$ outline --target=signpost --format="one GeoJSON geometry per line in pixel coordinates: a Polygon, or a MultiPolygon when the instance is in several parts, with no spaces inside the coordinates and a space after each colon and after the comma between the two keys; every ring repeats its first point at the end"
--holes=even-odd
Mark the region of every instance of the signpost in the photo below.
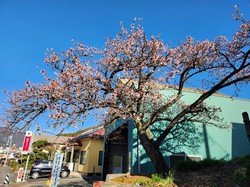
{"type": "Polygon", "coordinates": [[[17,182],[21,182],[23,174],[23,172],[24,168],[22,167],[20,167],[17,175],[17,182]]]}
{"type": "Polygon", "coordinates": [[[32,143],[32,139],[33,135],[32,131],[26,131],[26,133],[24,139],[22,150],[22,154],[27,154],[27,158],[24,172],[23,176],[23,180],[21,181],[25,181],[26,177],[26,173],[28,166],[29,159],[30,155],[29,153],[32,143]]]}
{"type": "Polygon", "coordinates": [[[63,153],[56,153],[53,161],[53,165],[52,169],[51,180],[50,187],[57,187],[60,174],[62,165],[63,157],[63,153]]]}
{"type": "Polygon", "coordinates": [[[31,147],[32,139],[32,135],[33,135],[32,131],[26,131],[26,133],[24,139],[22,150],[22,154],[26,154],[29,153],[30,147],[31,147]]]}

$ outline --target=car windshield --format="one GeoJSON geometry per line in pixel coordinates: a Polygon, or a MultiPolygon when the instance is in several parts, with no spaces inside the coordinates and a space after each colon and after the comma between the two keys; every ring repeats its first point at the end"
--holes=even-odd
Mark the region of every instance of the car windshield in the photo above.
{"type": "Polygon", "coordinates": [[[42,162],[39,161],[34,161],[34,165],[38,165],[42,162]]]}
{"type": "Polygon", "coordinates": [[[49,161],[47,162],[48,166],[52,167],[53,163],[52,161],[49,161]]]}

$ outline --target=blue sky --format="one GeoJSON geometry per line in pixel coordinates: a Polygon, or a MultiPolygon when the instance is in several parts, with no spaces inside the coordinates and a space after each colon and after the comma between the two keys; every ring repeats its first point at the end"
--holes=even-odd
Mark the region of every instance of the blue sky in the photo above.
{"type": "MultiPolygon", "coordinates": [[[[45,67],[43,61],[46,48],[52,48],[60,52],[67,49],[71,44],[70,40],[81,41],[88,45],[103,48],[106,36],[114,36],[119,30],[119,22],[122,20],[127,28],[135,17],[139,18],[143,18],[143,25],[147,35],[159,35],[163,41],[173,46],[177,45],[179,41],[185,40],[186,36],[191,36],[198,40],[213,39],[218,36],[224,35],[230,39],[237,28],[237,23],[233,21],[232,14],[236,3],[246,18],[250,20],[250,0],[239,0],[235,1],[231,0],[177,0],[173,1],[155,0],[153,1],[147,0],[66,0],[0,0],[0,90],[7,90],[22,89],[26,80],[33,82],[43,82],[43,78],[40,74],[40,69],[45,67]]],[[[238,97],[250,99],[250,87],[246,87],[238,97]]],[[[86,126],[98,124],[93,119],[87,120],[86,126]]],[[[6,96],[3,93],[0,93],[0,98],[1,106],[6,96]]]]}

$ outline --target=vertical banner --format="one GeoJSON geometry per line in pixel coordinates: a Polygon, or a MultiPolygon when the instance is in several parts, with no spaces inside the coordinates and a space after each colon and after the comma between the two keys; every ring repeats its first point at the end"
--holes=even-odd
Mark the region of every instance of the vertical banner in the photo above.
{"type": "Polygon", "coordinates": [[[55,157],[53,161],[53,164],[51,178],[51,182],[50,187],[57,187],[60,174],[62,165],[63,157],[63,153],[57,153],[56,152],[55,157]]]}
{"type": "Polygon", "coordinates": [[[22,154],[27,154],[27,158],[24,171],[22,180],[23,182],[26,181],[26,174],[28,166],[28,164],[30,156],[29,152],[31,147],[33,138],[32,135],[33,137],[33,132],[31,131],[26,131],[25,137],[24,138],[22,150],[22,154]]]}
{"type": "Polygon", "coordinates": [[[23,167],[20,167],[17,175],[17,182],[21,182],[22,180],[23,173],[24,169],[23,167]]]}
{"type": "Polygon", "coordinates": [[[32,135],[33,135],[32,131],[26,131],[25,137],[24,138],[22,150],[22,154],[26,154],[29,153],[30,148],[32,143],[32,135]]]}

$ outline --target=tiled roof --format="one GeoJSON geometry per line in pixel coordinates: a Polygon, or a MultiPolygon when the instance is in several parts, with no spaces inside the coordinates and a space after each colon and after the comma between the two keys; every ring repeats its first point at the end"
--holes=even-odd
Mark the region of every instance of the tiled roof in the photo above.
{"type": "Polygon", "coordinates": [[[72,142],[76,142],[86,138],[102,138],[104,137],[104,133],[105,131],[103,126],[99,126],[101,127],[94,128],[87,131],[74,138],[69,141],[72,142]]]}

